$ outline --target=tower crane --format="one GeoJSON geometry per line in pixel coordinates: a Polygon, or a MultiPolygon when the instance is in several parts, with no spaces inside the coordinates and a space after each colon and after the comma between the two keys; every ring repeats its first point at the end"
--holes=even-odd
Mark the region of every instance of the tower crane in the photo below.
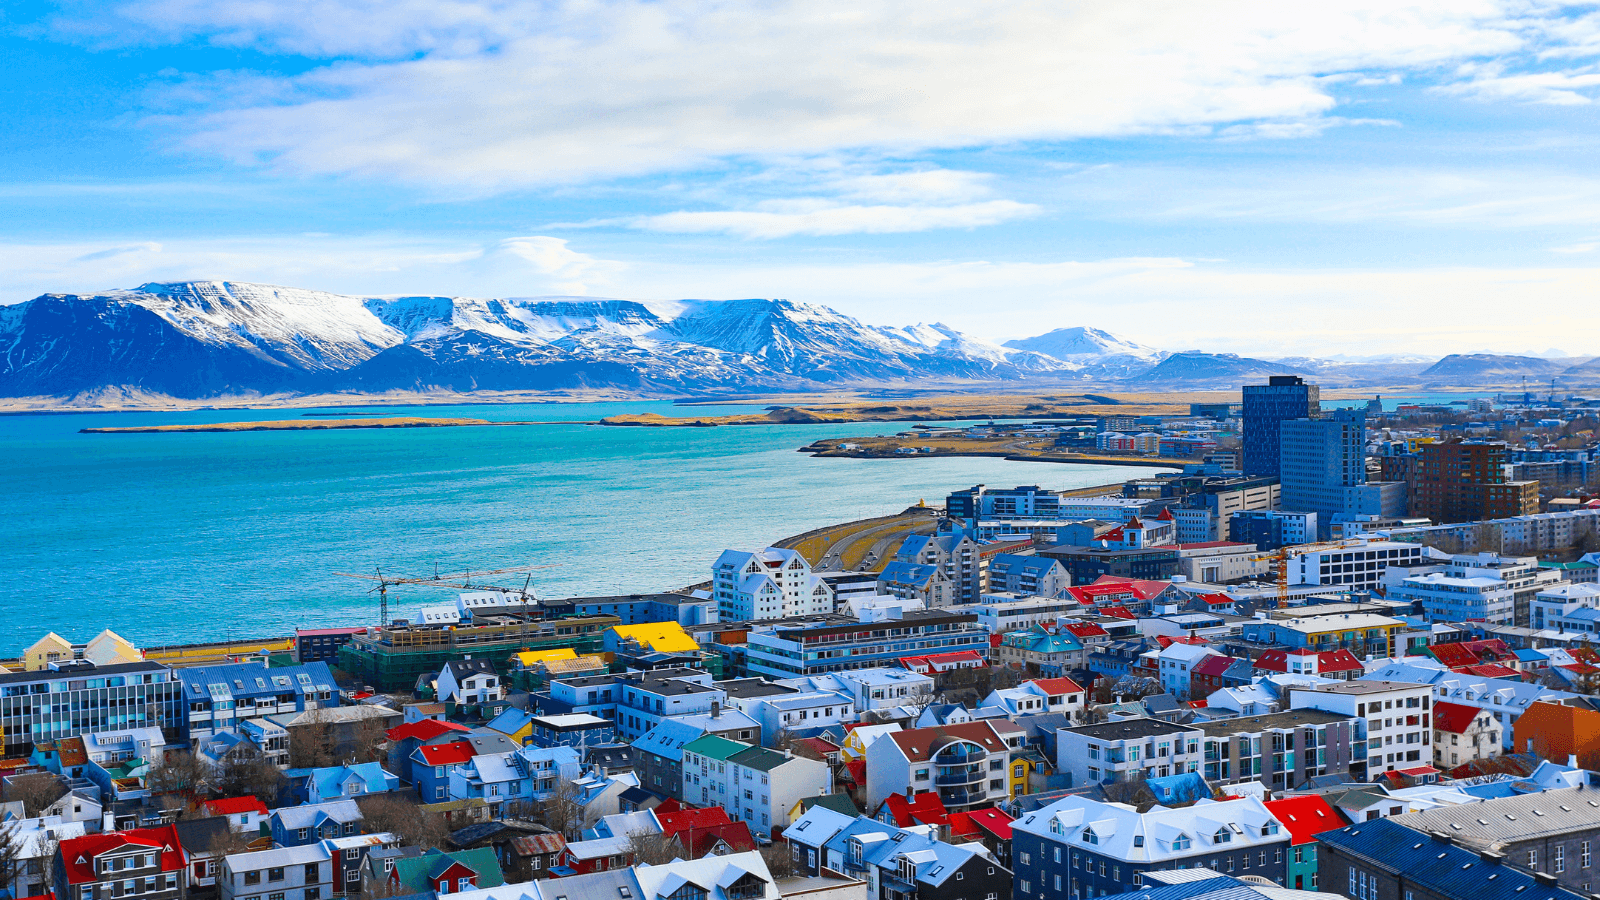
{"type": "Polygon", "coordinates": [[[530,573],[520,594],[525,616],[529,594],[528,587],[531,582],[531,571],[555,567],[551,564],[510,567],[474,572],[465,572],[419,577],[409,577],[385,575],[379,566],[373,574],[347,573],[337,573],[337,576],[378,583],[368,593],[377,592],[380,596],[380,626],[387,626],[389,622],[387,591],[392,586],[421,586],[463,590],[493,590],[508,594],[518,592],[501,586],[476,581],[472,579],[501,575],[530,573]]]}
{"type": "Polygon", "coordinates": [[[1346,539],[1342,541],[1292,545],[1280,548],[1269,553],[1249,558],[1253,562],[1273,562],[1277,588],[1277,609],[1283,609],[1288,607],[1288,562],[1290,557],[1318,551],[1344,549],[1360,545],[1362,541],[1346,539]]]}

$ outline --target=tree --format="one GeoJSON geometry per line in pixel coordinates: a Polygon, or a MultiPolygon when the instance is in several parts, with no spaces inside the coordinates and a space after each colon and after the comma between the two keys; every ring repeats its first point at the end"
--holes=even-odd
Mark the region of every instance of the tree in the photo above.
{"type": "Polygon", "coordinates": [[[0,889],[10,889],[15,884],[24,864],[23,855],[24,851],[23,841],[19,833],[18,820],[9,820],[0,825],[0,889]]]}
{"type": "Polygon", "coordinates": [[[269,808],[276,805],[278,796],[287,784],[286,775],[253,748],[241,743],[227,754],[217,768],[213,782],[213,789],[223,796],[255,796],[263,801],[269,808]]]}
{"type": "Polygon", "coordinates": [[[340,764],[337,750],[337,728],[327,710],[323,708],[315,708],[298,717],[290,728],[289,764],[290,768],[320,768],[340,764]]]}
{"type": "Polygon", "coordinates": [[[9,801],[19,801],[23,803],[25,817],[35,817],[41,815],[44,810],[69,791],[67,784],[57,776],[49,773],[39,773],[26,775],[11,779],[6,785],[4,793],[5,799],[9,801]]]}
{"type": "Polygon", "coordinates": [[[1108,676],[1103,676],[1096,680],[1091,694],[1092,702],[1098,704],[1109,704],[1115,702],[1114,681],[1108,676]]]}
{"type": "Polygon", "coordinates": [[[784,878],[797,874],[797,869],[794,855],[787,841],[781,841],[761,846],[759,850],[760,856],[774,878],[784,878]]]}
{"type": "Polygon", "coordinates": [[[442,817],[422,810],[418,804],[394,793],[369,795],[358,799],[366,828],[370,833],[389,832],[400,838],[403,845],[420,847],[425,849],[443,847],[451,833],[442,817]]]}
{"type": "Polygon", "coordinates": [[[663,833],[639,831],[628,834],[629,843],[627,852],[632,865],[659,865],[669,863],[675,859],[688,858],[689,854],[675,836],[669,836],[663,833]]]}
{"type": "Polygon", "coordinates": [[[152,766],[146,777],[146,785],[153,794],[181,793],[191,795],[198,793],[208,782],[212,774],[210,765],[204,761],[187,752],[175,751],[166,754],[164,758],[152,766]]]}
{"type": "Polygon", "coordinates": [[[352,735],[354,745],[349,757],[356,763],[381,762],[386,758],[388,747],[387,730],[384,717],[372,716],[360,720],[354,726],[352,735]]]}
{"type": "Polygon", "coordinates": [[[543,824],[572,841],[582,829],[585,810],[579,801],[581,796],[578,787],[571,782],[563,779],[558,779],[554,790],[540,803],[540,814],[543,824]]]}

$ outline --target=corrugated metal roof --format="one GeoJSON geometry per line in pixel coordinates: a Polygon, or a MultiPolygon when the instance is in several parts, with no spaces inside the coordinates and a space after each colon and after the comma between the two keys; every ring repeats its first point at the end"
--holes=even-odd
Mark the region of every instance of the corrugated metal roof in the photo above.
{"type": "Polygon", "coordinates": [[[1557,887],[1541,885],[1530,875],[1505,864],[1486,861],[1476,852],[1441,841],[1397,823],[1396,818],[1382,818],[1319,834],[1319,841],[1329,847],[1360,859],[1363,863],[1392,874],[1403,874],[1408,881],[1447,897],[1474,900],[1487,897],[1514,897],[1518,900],[1581,900],[1582,895],[1557,887]]]}
{"type": "Polygon", "coordinates": [[[1482,849],[1497,849],[1503,845],[1533,838],[1574,831],[1593,829],[1600,820],[1600,791],[1584,787],[1551,790],[1533,794],[1519,795],[1410,813],[1393,818],[1396,822],[1421,832],[1439,832],[1449,834],[1459,843],[1482,849]]]}

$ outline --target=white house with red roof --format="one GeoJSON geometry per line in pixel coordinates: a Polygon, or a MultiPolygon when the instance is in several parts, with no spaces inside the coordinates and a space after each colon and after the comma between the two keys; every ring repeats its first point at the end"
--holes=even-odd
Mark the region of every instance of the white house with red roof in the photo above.
{"type": "Polygon", "coordinates": [[[976,668],[986,667],[987,663],[983,655],[976,650],[963,650],[944,653],[902,657],[899,661],[907,670],[926,675],[947,672],[955,669],[976,668]]]}
{"type": "Polygon", "coordinates": [[[226,816],[231,831],[258,835],[262,824],[270,817],[270,811],[260,799],[254,796],[210,799],[201,803],[199,809],[202,816],[226,816]]]}
{"type": "Polygon", "coordinates": [[[1448,769],[1478,759],[1498,757],[1502,753],[1503,727],[1494,714],[1477,707],[1437,700],[1432,709],[1434,737],[1433,742],[1433,758],[1435,766],[1448,769]]]}
{"type": "Polygon", "coordinates": [[[1290,650],[1271,650],[1263,653],[1254,661],[1254,669],[1264,673],[1307,674],[1335,680],[1351,681],[1365,673],[1365,666],[1350,650],[1317,651],[1305,648],[1290,650]]]}
{"type": "Polygon", "coordinates": [[[982,702],[981,706],[993,706],[1005,709],[1008,715],[1027,715],[1045,713],[1061,713],[1069,715],[1075,721],[1080,719],[1085,708],[1087,692],[1071,678],[1061,677],[1030,680],[1012,688],[992,691],[982,702]]]}
{"type": "Polygon", "coordinates": [[[1004,719],[987,719],[967,723],[913,729],[890,733],[867,747],[867,803],[874,809],[892,794],[936,791],[947,810],[965,810],[1009,798],[1008,767],[1012,752],[1021,749],[1025,735],[1020,727],[1004,719]]]}

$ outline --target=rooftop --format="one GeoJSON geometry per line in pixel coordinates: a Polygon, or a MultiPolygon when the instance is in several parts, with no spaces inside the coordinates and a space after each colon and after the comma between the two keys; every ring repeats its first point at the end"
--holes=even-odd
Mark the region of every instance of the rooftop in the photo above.
{"type": "Polygon", "coordinates": [[[1157,719],[1147,718],[1135,718],[1080,726],[1061,730],[1094,739],[1110,741],[1121,740],[1137,740],[1162,735],[1170,735],[1176,733],[1198,733],[1202,730],[1192,726],[1176,724],[1157,719]]]}
{"type": "Polygon", "coordinates": [[[1300,709],[1248,717],[1232,718],[1198,722],[1197,727],[1210,737],[1224,737],[1270,730],[1283,730],[1310,725],[1322,725],[1352,720],[1346,716],[1314,709],[1300,709]]]}

